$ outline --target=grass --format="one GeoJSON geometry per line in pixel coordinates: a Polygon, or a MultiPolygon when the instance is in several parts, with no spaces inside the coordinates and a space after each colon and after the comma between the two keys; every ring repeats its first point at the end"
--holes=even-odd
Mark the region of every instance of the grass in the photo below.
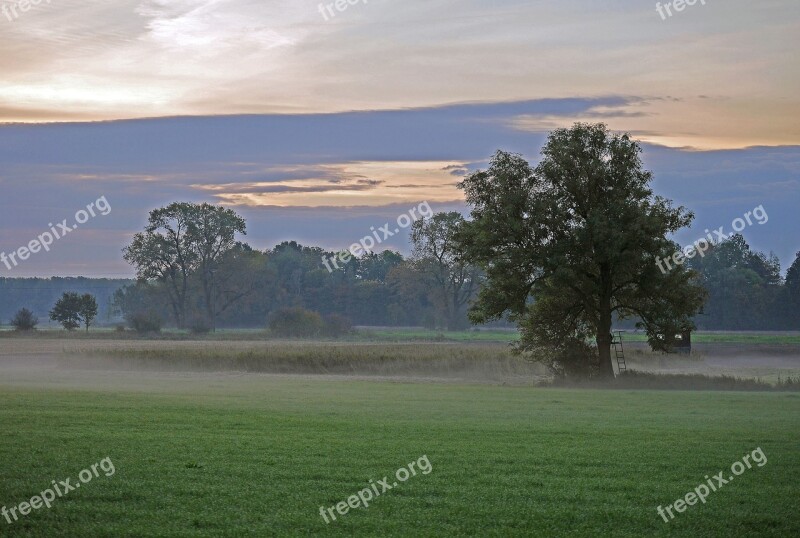
{"type": "Polygon", "coordinates": [[[119,374],[99,382],[83,371],[84,390],[44,390],[0,385],[0,503],[10,506],[31,498],[55,480],[64,480],[108,455],[117,469],[113,477],[100,476],[84,487],[10,525],[0,520],[2,536],[304,536],[312,534],[336,536],[601,536],[800,536],[798,497],[800,396],[780,393],[604,391],[342,381],[270,376],[185,377],[175,374],[119,374]],[[711,475],[723,470],[759,446],[769,459],[765,467],[754,467],[708,498],[707,504],[692,506],[668,524],[655,511],[686,494],[711,475]],[[377,498],[368,509],[358,508],[326,526],[318,508],[333,505],[425,454],[434,471],[415,477],[377,498]]]}
{"type": "MultiPolygon", "coordinates": [[[[264,329],[219,329],[213,333],[197,335],[187,330],[165,329],[159,334],[140,335],[130,330],[120,332],[110,327],[95,327],[88,333],[81,329],[71,332],[56,328],[43,328],[35,331],[36,338],[65,339],[77,340],[84,339],[132,340],[143,339],[165,341],[201,340],[210,341],[260,341],[278,339],[264,329]]],[[[350,334],[330,341],[373,342],[500,342],[509,343],[519,339],[515,330],[488,330],[438,331],[419,328],[388,328],[358,328],[350,334]]],[[[0,329],[0,338],[10,338],[28,337],[31,333],[25,334],[6,329],[0,329]]]]}
{"type": "Polygon", "coordinates": [[[546,368],[514,355],[508,346],[499,344],[465,343],[344,343],[287,341],[281,342],[266,342],[256,347],[243,345],[236,348],[228,344],[222,346],[166,343],[145,348],[137,346],[104,345],[99,341],[85,347],[77,346],[61,362],[69,366],[73,357],[76,365],[85,366],[90,359],[90,365],[128,369],[142,369],[204,371],[231,371],[269,373],[335,374],[344,375],[396,375],[454,377],[498,381],[516,377],[530,384],[534,378],[547,376],[546,368]]]}
{"type": "Polygon", "coordinates": [[[591,388],[677,390],[800,390],[800,368],[762,367],[756,370],[769,375],[753,377],[748,367],[728,374],[724,370],[714,369],[690,373],[646,370],[668,360],[665,356],[634,350],[629,370],[615,380],[554,380],[546,367],[513,354],[509,346],[498,343],[427,343],[277,342],[271,341],[255,345],[242,342],[237,345],[205,342],[109,342],[100,340],[92,342],[84,341],[61,357],[60,364],[65,367],[166,371],[280,373],[293,374],[322,374],[449,379],[486,383],[591,388]]]}
{"type": "Polygon", "coordinates": [[[517,331],[500,329],[492,330],[438,331],[426,329],[387,328],[371,329],[360,329],[354,334],[358,338],[372,341],[391,342],[416,341],[440,341],[463,342],[503,342],[508,343],[515,342],[519,337],[517,331]]]}
{"type": "MultiPolygon", "coordinates": [[[[511,343],[519,339],[518,333],[514,330],[492,329],[455,331],[439,331],[420,328],[386,328],[358,328],[352,334],[333,341],[401,343],[408,342],[511,343]]],[[[220,329],[213,333],[202,335],[195,335],[186,330],[166,329],[159,335],[140,336],[131,331],[118,332],[113,328],[101,327],[93,329],[87,334],[82,330],[69,333],[60,329],[47,328],[36,331],[37,338],[44,338],[78,340],[83,339],[134,340],[148,339],[163,341],[201,340],[208,341],[256,341],[273,340],[265,329],[220,329]]],[[[800,345],[800,332],[706,332],[700,331],[692,335],[693,344],[733,344],[800,345]]],[[[642,333],[625,332],[623,336],[625,343],[646,343],[646,336],[642,333]]],[[[0,329],[0,339],[11,339],[26,336],[17,334],[13,331],[0,329]]]]}
{"type": "Polygon", "coordinates": [[[655,373],[632,370],[627,370],[618,375],[614,380],[596,379],[579,380],[561,379],[544,380],[539,382],[537,386],[550,387],[596,388],[617,390],[644,389],[656,390],[737,391],[800,391],[800,376],[779,377],[774,384],[760,379],[746,378],[725,375],[681,374],[655,373]]]}
{"type": "MultiPolygon", "coordinates": [[[[782,333],[778,332],[766,332],[762,333],[756,332],[704,332],[700,331],[692,334],[692,344],[752,344],[795,345],[800,344],[800,334],[793,332],[782,333]]],[[[623,338],[624,342],[647,342],[646,336],[642,333],[623,333],[623,338]]]]}

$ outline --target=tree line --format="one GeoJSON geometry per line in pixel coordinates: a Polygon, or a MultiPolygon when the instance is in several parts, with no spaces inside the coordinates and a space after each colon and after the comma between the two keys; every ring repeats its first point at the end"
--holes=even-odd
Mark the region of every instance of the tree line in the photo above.
{"type": "Polygon", "coordinates": [[[176,203],[151,212],[148,226],[124,249],[124,256],[136,269],[137,281],[117,291],[114,302],[128,320],[145,324],[163,322],[176,327],[205,332],[220,327],[264,327],[270,313],[289,308],[304,308],[323,315],[341,315],[358,325],[425,326],[432,328],[461,329],[468,327],[467,311],[480,286],[482,273],[475,265],[464,262],[453,235],[464,218],[456,212],[438,214],[412,223],[413,252],[408,258],[395,251],[370,252],[348,257],[331,272],[324,262],[340,253],[286,241],[267,251],[256,250],[234,236],[246,233],[245,222],[231,210],[207,204],[176,203]]]}
{"type": "MultiPolygon", "coordinates": [[[[318,247],[303,246],[295,242],[285,242],[266,251],[255,251],[253,270],[262,265],[260,272],[269,278],[234,308],[218,317],[219,327],[259,328],[265,326],[270,314],[283,308],[300,307],[325,315],[338,314],[358,325],[404,326],[424,326],[435,329],[464,328],[469,326],[466,301],[474,299],[473,280],[456,280],[452,287],[459,294],[459,301],[444,304],[442,299],[447,291],[447,283],[443,276],[431,275],[427,281],[419,275],[411,259],[391,250],[367,254],[354,260],[338,274],[321,273],[321,256],[332,253],[318,247]],[[448,307],[458,313],[448,317],[448,307]],[[434,282],[443,290],[435,293],[434,282]]],[[[740,234],[710,247],[707,255],[686,262],[698,272],[709,295],[704,307],[694,319],[699,330],[800,330],[800,251],[784,276],[778,259],[752,250],[740,234]]],[[[0,318],[8,323],[23,308],[45,317],[64,292],[90,293],[96,298],[98,313],[94,323],[105,326],[115,325],[136,314],[150,310],[161,312],[160,323],[165,326],[177,326],[163,299],[158,299],[157,284],[138,285],[130,279],[66,278],[0,278],[0,318]]],[[[626,328],[634,327],[632,322],[621,323],[626,328]]],[[[258,276],[249,276],[244,281],[258,280],[258,276]]]]}

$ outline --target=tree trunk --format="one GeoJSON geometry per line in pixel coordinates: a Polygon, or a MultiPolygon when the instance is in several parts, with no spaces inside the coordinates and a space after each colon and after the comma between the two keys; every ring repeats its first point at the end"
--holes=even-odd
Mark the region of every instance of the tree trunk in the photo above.
{"type": "Polygon", "coordinates": [[[602,265],[600,270],[601,278],[601,295],[599,303],[599,316],[597,329],[596,342],[598,347],[599,359],[599,373],[601,377],[608,378],[614,378],[614,372],[611,359],[612,327],[612,281],[610,269],[607,265],[602,265]]]}
{"type": "Polygon", "coordinates": [[[214,333],[216,328],[215,317],[215,308],[213,294],[213,284],[210,282],[214,275],[209,275],[205,268],[203,271],[203,287],[206,311],[206,316],[210,331],[214,333]]]}
{"type": "Polygon", "coordinates": [[[459,329],[459,322],[460,308],[458,302],[458,288],[454,285],[451,299],[451,303],[448,307],[447,324],[448,322],[448,331],[455,331],[459,329]]]}
{"type": "MultiPolygon", "coordinates": [[[[611,332],[602,333],[599,329],[596,340],[598,348],[600,363],[599,365],[601,377],[610,378],[614,377],[614,372],[612,363],[610,350],[611,346],[611,332]]],[[[609,327],[608,331],[610,331],[610,323],[609,327]]]]}
{"type": "Polygon", "coordinates": [[[174,297],[167,287],[169,301],[172,308],[176,326],[179,330],[184,328],[183,315],[182,309],[177,298],[178,297],[174,297]]]}

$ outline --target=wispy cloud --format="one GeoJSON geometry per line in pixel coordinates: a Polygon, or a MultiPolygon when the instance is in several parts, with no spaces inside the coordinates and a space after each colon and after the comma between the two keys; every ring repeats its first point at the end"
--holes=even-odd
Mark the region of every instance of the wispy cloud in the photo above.
{"type": "MultiPolygon", "coordinates": [[[[568,96],[629,95],[652,96],[645,106],[589,111],[585,119],[607,119],[614,128],[662,135],[652,142],[682,147],[723,148],[796,143],[800,135],[795,119],[800,113],[800,65],[794,60],[794,44],[800,29],[795,0],[735,0],[716,2],[665,23],[651,4],[566,0],[551,4],[518,0],[490,4],[482,0],[372,1],[326,23],[317,11],[318,2],[291,0],[107,0],[103,2],[60,1],[40,5],[14,22],[0,19],[1,121],[91,120],[182,115],[334,112],[432,106],[463,102],[504,102],[568,96]]],[[[520,118],[529,127],[548,128],[555,122],[548,117],[520,118]]]]}

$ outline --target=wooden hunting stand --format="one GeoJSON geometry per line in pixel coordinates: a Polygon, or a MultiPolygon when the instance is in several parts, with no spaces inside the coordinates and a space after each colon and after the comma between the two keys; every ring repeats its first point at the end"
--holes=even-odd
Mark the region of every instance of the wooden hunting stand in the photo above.
{"type": "Polygon", "coordinates": [[[623,343],[622,338],[622,331],[615,331],[612,334],[612,346],[613,346],[617,363],[617,371],[616,376],[627,370],[624,355],[623,343]]]}

